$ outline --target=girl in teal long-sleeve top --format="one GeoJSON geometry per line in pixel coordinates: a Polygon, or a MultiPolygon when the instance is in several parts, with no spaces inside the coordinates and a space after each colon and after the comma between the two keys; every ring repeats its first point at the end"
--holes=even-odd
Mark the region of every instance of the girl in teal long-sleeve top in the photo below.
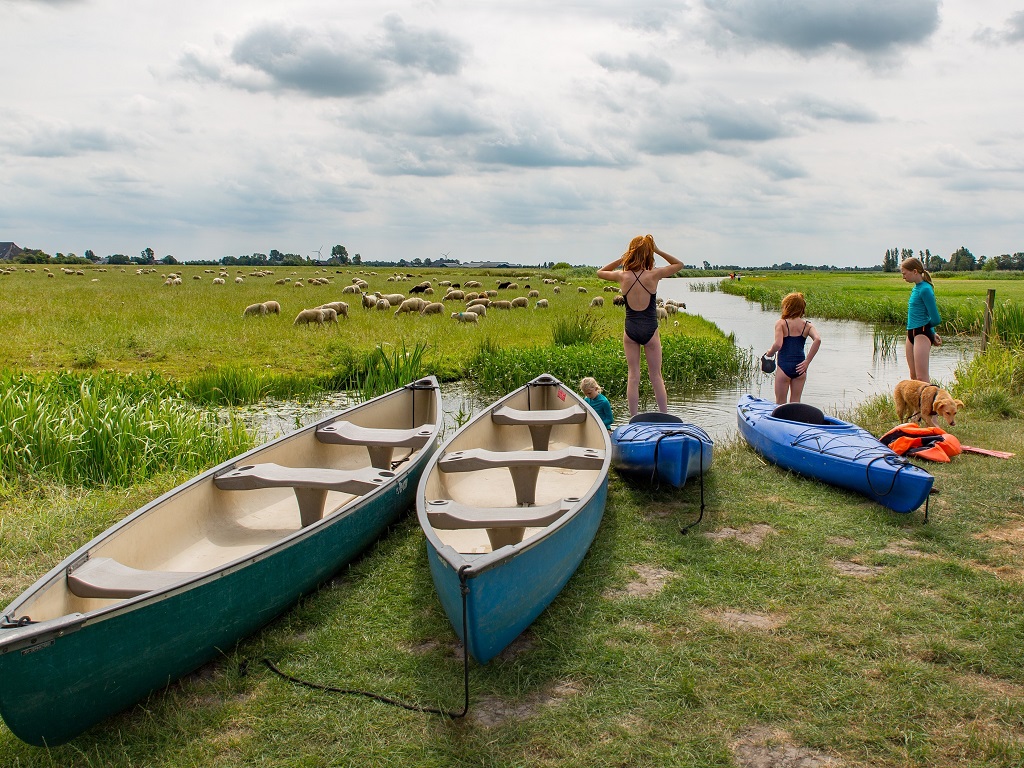
{"type": "Polygon", "coordinates": [[[901,267],[902,276],[905,281],[914,285],[908,301],[908,309],[906,355],[911,379],[929,382],[929,357],[932,346],[941,345],[941,338],[934,330],[941,322],[930,275],[918,258],[910,257],[902,262],[901,267]]]}

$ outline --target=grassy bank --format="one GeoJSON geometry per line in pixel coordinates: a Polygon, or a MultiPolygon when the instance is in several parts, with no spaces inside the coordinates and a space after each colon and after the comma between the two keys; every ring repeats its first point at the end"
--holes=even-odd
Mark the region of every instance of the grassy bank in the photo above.
{"type": "MultiPolygon", "coordinates": [[[[850,319],[905,328],[908,296],[911,286],[903,281],[899,273],[785,273],[745,275],[739,280],[725,280],[719,285],[722,291],[759,303],[763,309],[778,311],[783,296],[794,291],[804,292],[807,301],[807,316],[831,319],[850,319]]],[[[995,331],[1012,344],[1024,340],[1024,276],[1013,273],[937,273],[933,276],[936,298],[943,320],[942,333],[967,333],[979,335],[983,326],[985,301],[989,290],[995,290],[995,331]]]]}
{"type": "MultiPolygon", "coordinates": [[[[510,650],[486,667],[472,666],[470,716],[454,721],[293,686],[272,675],[260,661],[266,657],[303,679],[457,709],[461,703],[461,663],[454,635],[434,595],[416,520],[407,517],[358,562],[296,608],[204,669],[58,749],[28,748],[0,726],[0,751],[7,766],[500,765],[748,766],[831,759],[844,766],[1018,766],[1024,763],[1024,680],[1018,644],[1024,633],[1024,489],[1024,422],[993,410],[969,408],[958,421],[957,434],[965,444],[1014,451],[1011,461],[964,454],[948,465],[929,465],[940,493],[931,498],[931,523],[921,524],[921,513],[899,516],[851,494],[787,474],[766,464],[742,444],[718,445],[706,487],[708,514],[700,528],[683,537],[678,528],[698,514],[698,487],[652,493],[612,478],[606,516],[592,550],[564,592],[510,650]]],[[[175,471],[123,490],[16,484],[0,496],[0,598],[8,601],[75,546],[189,475],[175,471]]],[[[1021,355],[1010,352],[960,371],[962,394],[981,397],[970,382],[987,382],[1019,409],[1021,355]]],[[[896,422],[891,399],[878,397],[853,417],[877,435],[896,422]]]]}

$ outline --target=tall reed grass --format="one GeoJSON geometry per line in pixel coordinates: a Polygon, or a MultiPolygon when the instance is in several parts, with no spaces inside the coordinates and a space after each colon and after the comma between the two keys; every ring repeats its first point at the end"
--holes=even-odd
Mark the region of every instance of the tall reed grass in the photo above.
{"type": "Polygon", "coordinates": [[[379,345],[371,352],[367,354],[362,367],[355,375],[354,388],[358,390],[364,399],[370,399],[402,386],[424,376],[424,358],[427,351],[427,344],[418,341],[410,350],[403,340],[399,346],[388,344],[379,345]]]}
{"type": "Polygon", "coordinates": [[[325,389],[324,382],[315,377],[256,370],[250,367],[238,366],[225,366],[199,372],[185,380],[181,386],[182,392],[188,399],[198,404],[210,406],[232,406],[253,404],[270,397],[282,400],[308,399],[323,393],[325,389]]]}
{"type": "Polygon", "coordinates": [[[7,371],[0,372],[0,477],[9,482],[21,477],[46,478],[70,485],[130,485],[172,468],[199,471],[248,449],[254,440],[236,420],[222,425],[215,414],[185,402],[176,386],[155,375],[118,375],[110,372],[45,374],[37,376],[7,371]]]}
{"type": "Polygon", "coordinates": [[[552,335],[554,344],[561,346],[573,346],[593,343],[599,340],[604,333],[603,324],[593,315],[588,313],[559,318],[552,324],[552,335]]]}
{"type": "MultiPolygon", "coordinates": [[[[541,373],[550,373],[571,387],[585,376],[595,376],[610,396],[623,396],[626,390],[627,366],[621,341],[613,338],[592,344],[527,348],[498,348],[491,345],[481,351],[471,364],[472,376],[481,388],[492,393],[508,392],[523,385],[541,373]]],[[[667,382],[682,389],[690,389],[733,380],[749,374],[752,369],[751,356],[735,347],[729,340],[721,337],[670,335],[663,338],[663,373],[667,382]]]]}

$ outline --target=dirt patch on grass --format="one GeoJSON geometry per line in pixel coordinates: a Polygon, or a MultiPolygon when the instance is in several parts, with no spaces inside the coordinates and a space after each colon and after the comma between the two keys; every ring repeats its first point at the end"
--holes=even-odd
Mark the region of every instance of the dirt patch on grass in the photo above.
{"type": "Polygon", "coordinates": [[[672,576],[672,572],[663,568],[645,565],[633,565],[630,569],[636,573],[637,578],[630,582],[622,589],[609,590],[604,596],[613,599],[625,597],[646,597],[656,594],[662,590],[670,577],[672,576]]]}
{"type": "Polygon", "coordinates": [[[890,543],[880,551],[884,554],[896,555],[917,558],[926,558],[935,557],[916,549],[915,542],[908,540],[899,540],[890,543]]]}
{"type": "Polygon", "coordinates": [[[866,565],[850,561],[834,559],[831,562],[832,567],[844,575],[862,578],[869,578],[877,575],[883,572],[884,568],[880,566],[876,566],[866,565]]]}
{"type": "Polygon", "coordinates": [[[767,536],[776,533],[775,529],[771,526],[766,524],[756,524],[750,527],[742,529],[736,529],[728,527],[705,533],[704,537],[714,540],[721,540],[734,539],[756,549],[762,545],[767,536]]]}
{"type": "Polygon", "coordinates": [[[729,610],[707,611],[702,613],[704,618],[731,629],[767,631],[775,630],[787,622],[788,618],[785,614],[767,614],[747,613],[729,610]]]}
{"type": "Polygon", "coordinates": [[[1024,523],[1016,522],[1001,528],[992,529],[978,533],[972,537],[978,540],[991,541],[1017,545],[1024,544],[1024,523]]]}
{"type": "Polygon", "coordinates": [[[958,676],[958,680],[968,686],[980,689],[986,693],[999,698],[1024,698],[1024,686],[994,677],[971,673],[967,673],[958,676]]]}
{"type": "Polygon", "coordinates": [[[793,743],[791,737],[784,731],[762,727],[756,727],[739,732],[730,746],[736,764],[742,768],[838,768],[842,763],[834,756],[793,743]]]}
{"type": "Polygon", "coordinates": [[[519,720],[534,716],[543,709],[580,694],[582,690],[580,684],[574,681],[567,680],[558,682],[542,690],[528,695],[520,701],[514,702],[495,696],[484,696],[472,703],[468,717],[469,721],[484,728],[499,727],[512,719],[519,720]]]}
{"type": "Polygon", "coordinates": [[[993,566],[979,563],[975,561],[971,561],[966,563],[972,568],[990,573],[1003,580],[1014,582],[1019,582],[1024,581],[1024,567],[1009,565],[993,566]]]}
{"type": "Polygon", "coordinates": [[[847,547],[854,546],[857,544],[856,540],[849,537],[838,536],[834,537],[827,538],[827,543],[833,545],[847,547]]]}

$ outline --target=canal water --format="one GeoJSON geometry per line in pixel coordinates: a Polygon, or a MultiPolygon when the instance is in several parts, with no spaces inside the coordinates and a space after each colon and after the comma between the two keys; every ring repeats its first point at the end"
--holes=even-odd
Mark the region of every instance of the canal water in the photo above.
{"type": "MultiPolygon", "coordinates": [[[[844,413],[875,394],[891,393],[897,382],[909,376],[902,341],[886,352],[876,350],[874,326],[861,322],[811,319],[822,337],[822,344],[808,372],[802,400],[830,414],[844,413]]],[[[777,313],[762,311],[759,305],[719,291],[693,290],[714,281],[707,278],[686,278],[661,281],[658,297],[686,303],[686,313],[697,314],[716,324],[725,333],[733,333],[738,347],[758,358],[772,343],[777,313]]],[[[746,393],[770,400],[774,399],[773,376],[758,372],[749,380],[735,385],[692,392],[669,391],[669,411],[703,428],[717,441],[736,434],[736,403],[746,393]]],[[[267,438],[287,432],[356,403],[349,393],[336,393],[312,403],[271,402],[238,411],[243,420],[267,438]]],[[[478,391],[471,383],[459,382],[442,385],[448,434],[494,399],[478,391]]],[[[958,363],[974,351],[974,340],[948,340],[931,351],[930,378],[946,384],[951,383],[958,363]]],[[[626,421],[629,413],[625,400],[616,398],[611,400],[617,420],[626,421]]],[[[652,399],[641,403],[641,409],[656,410],[652,399]]]]}

